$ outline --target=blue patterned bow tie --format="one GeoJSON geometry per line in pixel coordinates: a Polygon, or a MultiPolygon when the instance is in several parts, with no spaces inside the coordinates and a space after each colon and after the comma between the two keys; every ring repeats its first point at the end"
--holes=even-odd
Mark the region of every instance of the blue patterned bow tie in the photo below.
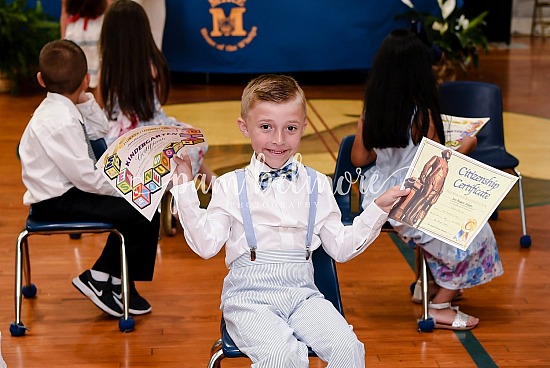
{"type": "Polygon", "coordinates": [[[259,184],[262,190],[265,190],[271,183],[275,178],[280,177],[286,178],[287,180],[291,181],[298,177],[298,166],[293,163],[289,163],[281,169],[269,171],[270,172],[261,172],[259,176],[259,184]]]}

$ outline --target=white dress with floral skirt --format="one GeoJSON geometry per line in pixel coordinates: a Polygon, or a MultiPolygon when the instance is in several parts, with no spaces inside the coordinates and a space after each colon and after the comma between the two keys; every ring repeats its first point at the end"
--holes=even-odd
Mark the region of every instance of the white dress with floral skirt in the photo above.
{"type": "MultiPolygon", "coordinates": [[[[390,219],[390,222],[400,237],[407,243],[411,240],[425,250],[425,258],[437,284],[448,289],[455,290],[476,286],[490,281],[494,278],[503,274],[503,269],[495,238],[489,223],[485,224],[466,251],[461,250],[411,227],[390,219]]],[[[376,163],[363,174],[361,185],[362,209],[392,186],[401,185],[406,177],[406,174],[418,147],[411,140],[406,148],[393,148],[375,149],[377,156],[376,163]]]]}

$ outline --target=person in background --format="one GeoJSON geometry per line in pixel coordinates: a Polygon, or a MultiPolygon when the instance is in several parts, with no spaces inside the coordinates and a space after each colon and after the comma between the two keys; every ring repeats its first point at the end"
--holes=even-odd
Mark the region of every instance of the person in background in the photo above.
{"type": "Polygon", "coordinates": [[[166,0],[133,0],[141,5],[144,9],[147,14],[149,20],[152,33],[154,39],[157,46],[159,50],[162,50],[163,37],[166,19],[166,0]]]}
{"type": "MultiPolygon", "coordinates": [[[[147,13],[151,26],[152,33],[156,44],[159,49],[162,50],[163,37],[166,19],[166,4],[165,0],[134,0],[142,6],[147,13]]],[[[70,0],[61,0],[60,28],[61,32],[61,39],[65,38],[65,29],[71,15],[67,10],[67,2],[70,0]]],[[[109,4],[114,0],[107,0],[107,7],[109,4]]],[[[101,0],[96,1],[101,3],[101,0]]]]}
{"type": "MultiPolygon", "coordinates": [[[[438,91],[428,47],[415,33],[407,30],[395,30],[386,37],[376,54],[368,77],[364,99],[364,109],[357,126],[351,157],[354,164],[359,167],[375,162],[364,174],[361,187],[363,208],[367,208],[380,193],[393,186],[402,184],[423,136],[445,145],[444,129],[440,114],[438,91]]],[[[430,291],[431,299],[429,305],[430,313],[435,320],[435,328],[466,330],[476,328],[480,319],[462,313],[451,303],[461,290],[486,283],[504,273],[495,238],[489,224],[485,224],[468,249],[463,251],[423,233],[416,229],[390,219],[391,224],[405,242],[412,242],[425,250],[425,258],[435,282],[430,291]]],[[[477,146],[477,137],[465,137],[458,151],[465,154],[470,152],[477,146]]]]}
{"type": "MultiPolygon", "coordinates": [[[[137,127],[156,125],[166,125],[186,127],[192,127],[166,114],[161,106],[167,101],[170,89],[170,76],[166,60],[154,41],[147,16],[143,8],[136,2],[129,0],[116,0],[109,8],[104,19],[100,40],[101,64],[100,90],[106,115],[109,120],[109,132],[106,138],[108,145],[125,133],[137,127]]],[[[214,177],[213,173],[204,162],[204,156],[208,147],[199,147],[188,151],[192,164],[194,177],[200,172],[205,185],[209,186],[214,177]]]]}
{"type": "MultiPolygon", "coordinates": [[[[22,170],[22,179],[26,189],[23,199],[24,204],[31,206],[33,217],[43,221],[84,221],[113,223],[125,238],[130,282],[129,312],[135,316],[151,312],[151,305],[137,292],[134,281],[152,281],[156,258],[160,219],[158,212],[150,222],[140,212],[133,208],[95,167],[96,159],[89,139],[99,139],[108,132],[108,121],[91,93],[86,93],[90,78],[87,72],[86,56],[79,46],[68,40],[57,40],[44,45],[39,57],[38,83],[49,91],[46,97],[35,111],[22,136],[19,147],[22,170]]],[[[73,279],[73,285],[103,311],[115,317],[122,317],[120,244],[117,235],[110,234],[101,254],[92,267],[73,279]]]]}
{"type": "Polygon", "coordinates": [[[62,14],[64,14],[61,24],[61,38],[71,40],[80,46],[84,52],[86,56],[90,78],[89,88],[97,99],[97,91],[99,76],[99,55],[98,46],[104,14],[111,0],[63,0],[62,5],[62,14]]]}

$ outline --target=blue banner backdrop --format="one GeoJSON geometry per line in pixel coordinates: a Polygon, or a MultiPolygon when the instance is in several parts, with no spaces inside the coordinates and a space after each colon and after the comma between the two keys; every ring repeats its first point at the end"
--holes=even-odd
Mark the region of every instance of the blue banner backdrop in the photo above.
{"type": "MultiPolygon", "coordinates": [[[[172,71],[204,73],[253,73],[352,70],[367,70],[371,65],[373,56],[386,35],[394,29],[408,26],[405,21],[396,21],[394,17],[410,9],[399,0],[318,0],[314,1],[294,0],[166,0],[167,15],[163,45],[163,50],[172,71]]],[[[58,18],[60,0],[47,0],[42,2],[45,10],[58,18]]],[[[418,9],[437,9],[437,0],[412,0],[418,9]]]]}

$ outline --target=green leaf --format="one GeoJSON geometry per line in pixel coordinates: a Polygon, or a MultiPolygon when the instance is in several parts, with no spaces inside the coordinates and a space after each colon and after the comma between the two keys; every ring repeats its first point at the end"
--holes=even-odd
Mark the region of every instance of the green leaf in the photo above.
{"type": "Polygon", "coordinates": [[[476,17],[474,19],[470,20],[468,29],[472,28],[476,28],[484,24],[484,18],[487,16],[488,12],[489,11],[484,11],[476,17]]]}

